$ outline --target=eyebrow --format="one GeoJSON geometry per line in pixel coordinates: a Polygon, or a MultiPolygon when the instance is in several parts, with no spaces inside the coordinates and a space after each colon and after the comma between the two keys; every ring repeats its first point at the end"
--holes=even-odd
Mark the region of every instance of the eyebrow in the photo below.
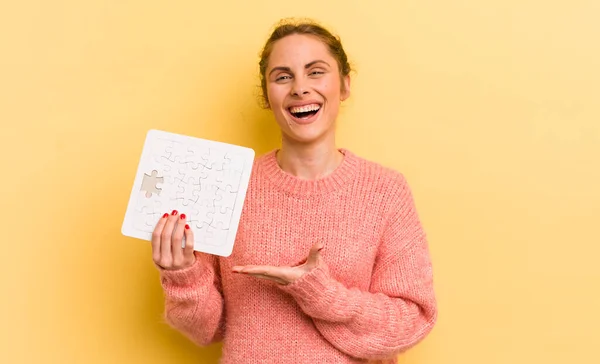
{"type": "MultiPolygon", "coordinates": [[[[276,71],[280,71],[291,72],[291,70],[289,67],[279,66],[278,67],[274,67],[269,73],[269,75],[276,71]]],[[[305,69],[307,69],[318,63],[323,63],[327,65],[327,66],[331,66],[328,63],[323,60],[315,60],[305,65],[305,69]]]]}

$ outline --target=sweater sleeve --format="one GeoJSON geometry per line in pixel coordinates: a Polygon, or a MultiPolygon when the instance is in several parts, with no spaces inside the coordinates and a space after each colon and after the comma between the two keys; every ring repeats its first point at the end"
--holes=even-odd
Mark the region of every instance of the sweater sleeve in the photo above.
{"type": "Polygon", "coordinates": [[[328,341],[340,350],[354,357],[371,360],[386,359],[392,358],[417,344],[432,330],[437,318],[436,300],[433,288],[432,267],[428,249],[426,236],[419,221],[410,190],[406,183],[401,183],[398,193],[399,200],[394,201],[395,209],[391,214],[386,228],[383,234],[372,276],[370,289],[366,291],[347,287],[332,277],[327,266],[324,262],[293,283],[280,288],[292,295],[303,311],[312,318],[317,328],[328,341]]]}
{"type": "Polygon", "coordinates": [[[221,340],[224,334],[224,305],[217,257],[196,252],[196,261],[192,266],[179,270],[165,270],[159,267],[160,278],[165,297],[165,320],[169,325],[182,333],[193,342],[201,346],[205,346],[221,340]]]}

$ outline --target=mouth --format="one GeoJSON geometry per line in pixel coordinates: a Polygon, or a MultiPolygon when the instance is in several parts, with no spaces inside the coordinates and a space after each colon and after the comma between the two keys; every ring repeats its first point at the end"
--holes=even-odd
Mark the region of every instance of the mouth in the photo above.
{"type": "Polygon", "coordinates": [[[310,121],[318,114],[322,107],[322,105],[315,103],[307,105],[299,106],[294,106],[287,109],[291,116],[295,119],[299,121],[310,121]]]}

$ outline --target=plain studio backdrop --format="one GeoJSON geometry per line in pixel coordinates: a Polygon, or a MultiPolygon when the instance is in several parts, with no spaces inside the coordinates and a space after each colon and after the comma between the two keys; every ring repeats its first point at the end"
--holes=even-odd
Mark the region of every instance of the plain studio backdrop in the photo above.
{"type": "Polygon", "coordinates": [[[400,358],[402,363],[434,364],[525,363],[599,363],[600,303],[600,189],[600,3],[594,0],[550,1],[533,0],[445,1],[174,1],[23,1],[0,4],[0,105],[2,169],[2,239],[0,319],[0,362],[7,363],[218,363],[220,345],[200,350],[162,322],[163,297],[148,242],[122,237],[120,229],[146,131],[153,128],[249,146],[261,154],[278,145],[278,131],[269,113],[258,107],[258,53],[276,20],[291,16],[314,17],[340,35],[355,69],[351,98],[344,104],[338,123],[339,145],[404,173],[412,187],[430,242],[440,314],[437,327],[423,343],[400,358]]]}

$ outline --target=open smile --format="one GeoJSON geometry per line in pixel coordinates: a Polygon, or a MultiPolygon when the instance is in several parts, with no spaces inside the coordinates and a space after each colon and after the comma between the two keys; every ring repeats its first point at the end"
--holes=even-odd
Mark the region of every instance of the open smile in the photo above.
{"type": "Polygon", "coordinates": [[[317,103],[312,103],[306,105],[289,107],[287,110],[292,117],[296,122],[303,123],[307,123],[313,121],[317,117],[319,113],[322,108],[322,105],[317,103]]]}

